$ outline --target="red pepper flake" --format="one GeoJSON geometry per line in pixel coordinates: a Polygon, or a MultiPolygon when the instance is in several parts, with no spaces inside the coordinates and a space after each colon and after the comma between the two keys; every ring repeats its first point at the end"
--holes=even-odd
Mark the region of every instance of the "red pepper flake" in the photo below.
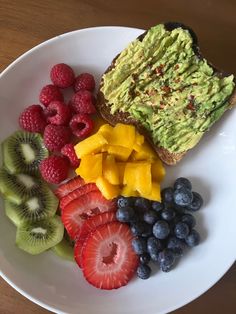
{"type": "Polygon", "coordinates": [[[164,65],[162,64],[156,68],[155,71],[158,75],[163,76],[163,71],[164,65]]]}
{"type": "Polygon", "coordinates": [[[180,82],[180,78],[179,77],[175,79],[175,83],[179,83],[180,82]]]}
{"type": "Polygon", "coordinates": [[[175,70],[179,69],[179,65],[177,63],[174,68],[175,70]]]}
{"type": "Polygon", "coordinates": [[[196,111],[195,110],[194,104],[190,102],[186,107],[188,109],[192,111],[196,111]]]}
{"type": "Polygon", "coordinates": [[[160,109],[164,109],[165,105],[165,103],[161,102],[160,103],[160,109]]]}
{"type": "Polygon", "coordinates": [[[167,94],[170,92],[171,88],[168,86],[164,86],[160,88],[167,94]]]}

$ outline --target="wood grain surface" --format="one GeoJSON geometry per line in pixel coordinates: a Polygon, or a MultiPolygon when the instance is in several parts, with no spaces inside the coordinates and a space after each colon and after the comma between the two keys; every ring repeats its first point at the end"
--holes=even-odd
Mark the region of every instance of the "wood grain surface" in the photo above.
{"type": "MultiPolygon", "coordinates": [[[[32,47],[54,36],[70,31],[87,27],[108,25],[131,26],[145,29],[153,25],[166,21],[180,21],[192,27],[198,35],[201,49],[207,59],[225,71],[236,74],[236,42],[235,38],[236,28],[236,0],[191,0],[168,0],[148,0],[142,1],[122,0],[118,1],[100,0],[68,0],[34,1],[24,0],[6,1],[0,0],[0,71],[7,67],[14,59],[32,47]]],[[[209,314],[236,313],[236,265],[234,265],[218,283],[203,295],[191,303],[172,313],[179,314],[193,313],[191,314],[205,313],[209,314]]],[[[0,278],[0,314],[31,313],[41,314],[49,312],[32,303],[9,286],[4,280],[0,278]]],[[[220,249],[218,259],[220,257],[220,249]]]]}

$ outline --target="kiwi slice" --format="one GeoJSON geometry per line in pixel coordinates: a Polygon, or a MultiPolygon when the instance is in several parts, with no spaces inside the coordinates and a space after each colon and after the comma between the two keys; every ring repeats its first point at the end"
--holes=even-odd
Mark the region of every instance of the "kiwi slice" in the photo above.
{"type": "Polygon", "coordinates": [[[38,171],[40,161],[47,157],[49,153],[47,149],[44,144],[41,134],[22,131],[17,131],[10,136],[2,143],[3,159],[4,164],[7,169],[10,173],[37,173],[38,171]]]}
{"type": "Polygon", "coordinates": [[[48,218],[54,216],[57,210],[58,204],[58,200],[52,191],[48,187],[44,187],[38,191],[37,195],[31,196],[27,198],[24,202],[19,205],[15,204],[5,198],[4,202],[5,212],[8,218],[17,226],[22,223],[27,222],[33,222],[48,218]]]}
{"type": "Polygon", "coordinates": [[[17,229],[16,238],[16,245],[21,249],[25,251],[30,254],[34,255],[39,254],[51,248],[61,242],[63,238],[64,232],[64,227],[59,216],[55,216],[46,219],[34,222],[26,222],[19,225],[17,229]]]}
{"type": "Polygon", "coordinates": [[[21,173],[17,174],[11,174],[4,168],[0,168],[0,191],[4,196],[6,198],[14,203],[18,204],[18,205],[22,203],[25,200],[30,197],[36,195],[43,184],[41,180],[37,177],[35,177],[31,175],[21,173]]]}
{"type": "Polygon", "coordinates": [[[63,259],[71,261],[74,261],[74,251],[72,243],[69,241],[64,237],[61,242],[56,245],[52,248],[52,250],[55,254],[63,259]]]}

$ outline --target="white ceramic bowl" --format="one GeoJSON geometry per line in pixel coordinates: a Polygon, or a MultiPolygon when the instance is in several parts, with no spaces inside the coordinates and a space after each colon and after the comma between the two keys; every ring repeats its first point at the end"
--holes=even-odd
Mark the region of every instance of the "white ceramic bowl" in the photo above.
{"type": "MultiPolygon", "coordinates": [[[[236,109],[225,114],[224,118],[207,134],[198,146],[194,149],[175,167],[167,167],[167,175],[165,184],[172,183],[175,178],[181,175],[189,177],[192,181],[194,189],[202,194],[205,201],[205,207],[196,214],[198,223],[197,229],[202,233],[202,244],[188,252],[180,261],[175,269],[169,273],[158,272],[146,281],[134,279],[127,286],[115,291],[102,291],[94,288],[85,281],[79,268],[73,263],[62,260],[57,257],[51,252],[47,252],[38,256],[31,256],[18,249],[15,245],[15,228],[5,216],[2,206],[0,212],[0,274],[4,279],[22,294],[34,302],[50,310],[58,313],[109,314],[150,314],[165,313],[175,309],[189,302],[200,295],[212,286],[227,271],[234,261],[236,256],[236,232],[235,223],[236,219],[235,202],[236,150],[236,109]]],[[[99,27],[76,31],[54,38],[30,50],[10,65],[0,76],[0,136],[2,140],[18,128],[17,119],[21,111],[28,105],[38,102],[38,95],[41,87],[49,82],[49,72],[52,65],[62,62],[70,64],[77,73],[87,71],[95,74],[98,83],[100,77],[111,61],[129,42],[140,34],[143,30],[121,27],[99,27]]]]}

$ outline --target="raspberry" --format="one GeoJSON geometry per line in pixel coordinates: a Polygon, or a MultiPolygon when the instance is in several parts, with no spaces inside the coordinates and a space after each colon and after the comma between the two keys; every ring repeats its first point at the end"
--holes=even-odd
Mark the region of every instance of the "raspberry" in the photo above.
{"type": "Polygon", "coordinates": [[[94,78],[91,74],[87,73],[83,73],[81,74],[75,78],[74,87],[75,92],[77,92],[81,90],[87,90],[92,92],[94,90],[95,86],[95,82],[94,78]]]}
{"type": "Polygon", "coordinates": [[[21,128],[27,131],[32,132],[36,132],[43,133],[44,130],[46,126],[47,125],[45,115],[44,117],[43,108],[39,105],[35,104],[28,107],[20,114],[19,119],[19,124],[21,128]]]}
{"type": "Polygon", "coordinates": [[[92,114],[96,112],[96,110],[94,106],[94,101],[95,103],[94,97],[91,92],[90,92],[86,90],[81,90],[73,95],[70,102],[73,108],[76,113],[81,113],[92,114]]]}
{"type": "Polygon", "coordinates": [[[59,101],[63,101],[64,99],[63,95],[57,86],[50,84],[45,86],[44,86],[41,91],[39,96],[39,100],[43,105],[47,107],[50,103],[51,101],[55,101],[55,100],[59,101]]]}
{"type": "Polygon", "coordinates": [[[61,149],[61,153],[65,156],[70,160],[70,163],[72,167],[77,168],[79,166],[80,162],[80,161],[76,155],[74,148],[74,145],[72,143],[68,143],[70,144],[67,144],[61,149]]]}
{"type": "Polygon", "coordinates": [[[71,67],[66,64],[62,63],[61,63],[53,66],[50,73],[50,77],[53,84],[61,88],[65,88],[69,87],[73,85],[75,79],[75,75],[71,67]]]}
{"type": "Polygon", "coordinates": [[[52,101],[45,110],[44,112],[47,119],[47,122],[52,124],[59,125],[68,125],[69,122],[72,114],[71,111],[70,107],[67,106],[67,105],[60,101],[52,101]]]}
{"type": "Polygon", "coordinates": [[[91,132],[93,128],[93,122],[89,116],[90,115],[84,114],[77,114],[73,116],[70,122],[70,127],[72,131],[73,134],[79,138],[82,138],[80,139],[87,137],[91,132]]]}
{"type": "Polygon", "coordinates": [[[58,184],[65,180],[67,178],[69,170],[69,164],[68,160],[64,157],[60,156],[50,156],[40,162],[39,168],[43,179],[49,183],[54,184],[58,184]]]}
{"type": "Polygon", "coordinates": [[[49,124],[49,125],[46,126],[44,133],[44,143],[47,148],[51,151],[60,151],[63,146],[70,142],[71,136],[72,136],[71,131],[68,127],[49,124]]]}

